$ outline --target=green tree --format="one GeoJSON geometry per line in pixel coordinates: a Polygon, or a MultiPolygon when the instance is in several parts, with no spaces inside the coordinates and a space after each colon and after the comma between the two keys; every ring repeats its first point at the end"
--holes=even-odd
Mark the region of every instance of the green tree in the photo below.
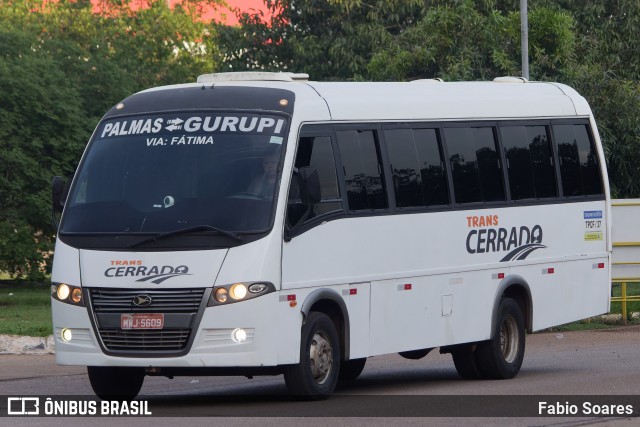
{"type": "Polygon", "coordinates": [[[617,78],[628,80],[640,80],[640,58],[638,54],[640,50],[640,3],[636,0],[544,0],[546,2],[569,11],[574,17],[576,24],[575,32],[580,41],[578,48],[582,63],[593,63],[600,64],[602,68],[614,73],[617,78]]]}
{"type": "MultiPolygon", "coordinates": [[[[497,10],[483,10],[476,7],[471,0],[431,7],[423,17],[410,28],[395,37],[393,43],[375,53],[367,66],[370,76],[377,80],[404,80],[439,77],[448,80],[489,80],[501,75],[520,75],[520,22],[519,13],[512,11],[504,13],[497,10]]],[[[571,16],[563,12],[540,8],[532,11],[530,15],[530,41],[532,74],[539,78],[557,75],[558,71],[573,57],[574,45],[571,16]]]]}
{"type": "Polygon", "coordinates": [[[576,49],[576,61],[563,69],[558,78],[574,87],[588,99],[597,120],[600,135],[605,145],[611,190],[614,197],[625,198],[640,198],[640,55],[640,37],[640,3],[636,0],[547,0],[543,2],[569,11],[575,19],[576,49]]]}
{"type": "Polygon", "coordinates": [[[147,7],[132,9],[129,0],[102,0],[100,13],[95,13],[89,0],[51,2],[43,0],[0,0],[0,116],[0,270],[34,279],[40,278],[49,266],[54,234],[50,224],[50,182],[53,175],[69,176],[74,170],[94,126],[107,109],[129,94],[147,87],[195,80],[196,75],[215,70],[215,29],[200,19],[203,4],[216,5],[218,0],[184,0],[181,5],[170,10],[165,0],[148,0],[147,7]]]}
{"type": "Polygon", "coordinates": [[[52,244],[52,237],[50,229],[50,177],[54,174],[68,174],[72,172],[75,158],[80,151],[90,126],[82,106],[78,91],[55,60],[32,50],[35,37],[19,32],[10,32],[1,31],[0,37],[0,132],[0,270],[16,275],[27,275],[29,279],[36,279],[40,277],[52,244]]]}
{"type": "Polygon", "coordinates": [[[307,72],[315,79],[321,80],[338,79],[350,79],[366,74],[366,66],[373,53],[390,42],[392,37],[412,25],[424,13],[424,1],[418,0],[358,1],[352,0],[264,0],[272,15],[268,16],[262,13],[250,14],[245,13],[240,16],[241,27],[220,29],[221,45],[225,47],[223,60],[231,70],[265,70],[307,72]]]}

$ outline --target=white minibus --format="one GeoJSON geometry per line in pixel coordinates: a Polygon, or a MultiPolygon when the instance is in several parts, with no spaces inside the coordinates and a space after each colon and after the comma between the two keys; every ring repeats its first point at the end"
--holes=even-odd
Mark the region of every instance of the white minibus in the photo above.
{"type": "Polygon", "coordinates": [[[610,295],[610,203],[604,153],[591,110],[583,97],[563,84],[502,77],[490,82],[312,82],[302,73],[224,73],[199,76],[197,82],[149,89],[130,96],[113,107],[99,123],[66,190],[60,177],[53,180],[53,204],[59,223],[52,276],[52,305],[57,364],[87,366],[92,388],[100,398],[133,398],[140,392],[145,376],[218,375],[282,375],[291,394],[320,399],[332,393],[338,381],[357,378],[369,357],[392,353],[417,360],[435,348],[450,354],[458,374],[466,379],[507,379],[516,376],[523,362],[526,333],[608,312],[610,295]]]}

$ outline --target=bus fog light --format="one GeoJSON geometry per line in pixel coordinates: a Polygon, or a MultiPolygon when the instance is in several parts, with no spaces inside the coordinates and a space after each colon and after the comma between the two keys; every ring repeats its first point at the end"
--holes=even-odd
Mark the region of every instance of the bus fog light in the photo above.
{"type": "Polygon", "coordinates": [[[63,301],[68,298],[68,297],[70,293],[70,289],[68,285],[64,284],[60,284],[57,289],[57,296],[59,300],[63,301]]]}
{"type": "Polygon", "coordinates": [[[228,297],[228,291],[224,288],[220,288],[215,291],[215,298],[217,302],[223,303],[227,301],[228,297]]]}
{"type": "Polygon", "coordinates": [[[238,328],[232,331],[232,340],[237,343],[241,343],[246,341],[247,339],[247,334],[245,330],[241,328],[238,328]]]}
{"type": "Polygon", "coordinates": [[[62,341],[66,342],[70,342],[72,339],[72,333],[70,329],[66,328],[63,328],[60,334],[62,341]]]}
{"type": "Polygon", "coordinates": [[[244,299],[247,294],[247,288],[244,284],[240,283],[236,283],[238,284],[235,284],[231,287],[230,292],[231,297],[237,300],[244,299]]]}

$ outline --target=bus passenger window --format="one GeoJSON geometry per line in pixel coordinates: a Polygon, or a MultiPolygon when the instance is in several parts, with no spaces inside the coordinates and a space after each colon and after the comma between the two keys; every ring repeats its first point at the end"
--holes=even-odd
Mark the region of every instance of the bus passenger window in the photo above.
{"type": "Polygon", "coordinates": [[[446,205],[450,203],[446,173],[444,167],[444,158],[436,129],[415,129],[414,132],[422,180],[423,190],[427,205],[446,205]]]}
{"type": "Polygon", "coordinates": [[[509,183],[512,200],[557,197],[557,193],[555,173],[547,130],[547,126],[502,126],[500,130],[501,139],[507,159],[509,183]]]}
{"type": "Polygon", "coordinates": [[[393,184],[396,200],[396,206],[401,207],[416,207],[438,205],[445,205],[449,203],[446,177],[443,166],[442,156],[435,129],[387,129],[385,133],[385,141],[391,164],[393,184]]]}
{"type": "Polygon", "coordinates": [[[456,203],[488,202],[505,200],[504,186],[494,131],[493,127],[455,127],[443,129],[452,173],[455,198],[456,203]]]}
{"type": "Polygon", "coordinates": [[[349,210],[353,211],[358,210],[384,209],[388,207],[388,202],[385,189],[385,185],[381,159],[378,143],[373,130],[347,130],[336,132],[338,145],[344,169],[349,210]]]}
{"type": "MultiPolygon", "coordinates": [[[[330,138],[325,136],[315,137],[300,137],[295,165],[296,168],[307,167],[311,167],[317,170],[320,183],[321,199],[314,207],[311,218],[330,212],[340,211],[342,208],[342,202],[338,184],[334,156],[330,138]]],[[[296,181],[293,181],[291,187],[289,195],[290,208],[288,214],[288,221],[290,225],[294,225],[299,220],[301,215],[306,211],[306,206],[302,206],[296,181]],[[299,204],[294,203],[298,199],[299,204]]]]}
{"type": "Polygon", "coordinates": [[[593,143],[590,138],[586,125],[569,125],[553,125],[553,132],[557,143],[563,192],[565,197],[575,196],[598,195],[603,194],[600,169],[598,156],[593,143]]]}

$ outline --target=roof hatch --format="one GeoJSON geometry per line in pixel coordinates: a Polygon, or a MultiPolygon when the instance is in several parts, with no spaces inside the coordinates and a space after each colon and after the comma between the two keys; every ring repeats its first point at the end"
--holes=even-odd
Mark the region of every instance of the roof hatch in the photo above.
{"type": "Polygon", "coordinates": [[[206,74],[198,76],[197,81],[199,83],[219,82],[240,81],[282,81],[286,82],[303,81],[309,81],[309,75],[305,73],[275,72],[226,72],[224,73],[218,73],[206,74]]]}

